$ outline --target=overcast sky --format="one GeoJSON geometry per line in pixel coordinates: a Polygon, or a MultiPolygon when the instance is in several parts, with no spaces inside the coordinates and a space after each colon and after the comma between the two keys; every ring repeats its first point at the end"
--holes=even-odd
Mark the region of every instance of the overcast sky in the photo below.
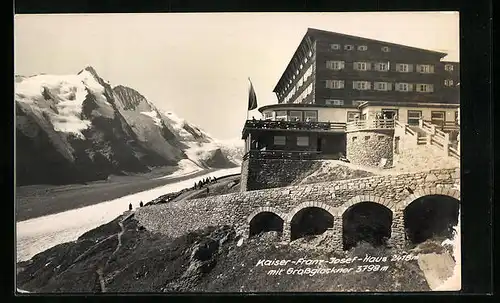
{"type": "MultiPolygon", "coordinates": [[[[121,84],[136,89],[161,110],[171,111],[204,129],[216,138],[223,139],[239,138],[245,120],[248,95],[248,76],[252,79],[256,92],[259,106],[278,102],[272,91],[300,42],[308,27],[354,35],[449,53],[445,60],[459,61],[459,13],[441,12],[439,13],[291,13],[157,14],[47,15],[16,15],[15,20],[15,73],[26,76],[40,73],[55,74],[74,74],[89,64],[93,66],[99,75],[113,85],[121,84]]],[[[255,110],[250,116],[259,114],[255,110]]]]}

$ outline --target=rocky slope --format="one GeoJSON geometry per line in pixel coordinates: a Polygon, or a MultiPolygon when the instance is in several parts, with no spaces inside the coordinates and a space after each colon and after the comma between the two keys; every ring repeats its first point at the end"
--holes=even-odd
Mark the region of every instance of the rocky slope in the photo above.
{"type": "MultiPolygon", "coordinates": [[[[273,231],[248,240],[242,240],[230,226],[211,227],[171,239],[159,233],[153,233],[141,227],[133,217],[124,215],[109,223],[86,233],[75,242],[62,244],[36,255],[29,261],[18,264],[17,288],[29,292],[232,292],[324,292],[339,291],[343,292],[386,291],[426,291],[430,290],[417,261],[409,261],[390,263],[386,271],[375,271],[321,274],[296,274],[269,275],[268,270],[292,267],[296,269],[315,268],[318,266],[258,266],[260,259],[275,260],[319,259],[342,258],[356,256],[384,256],[402,252],[385,250],[362,245],[347,252],[333,254],[323,249],[302,248],[300,243],[289,245],[280,244],[273,231]]],[[[370,264],[356,263],[349,265],[328,266],[338,268],[356,267],[370,264]]]]}
{"type": "Polygon", "coordinates": [[[15,76],[16,130],[16,186],[35,184],[65,184],[104,179],[110,175],[118,175],[130,172],[137,173],[148,172],[152,166],[175,166],[183,159],[190,159],[202,168],[213,167],[230,167],[238,164],[230,154],[231,160],[224,154],[223,145],[195,126],[171,113],[162,113],[140,93],[131,88],[119,85],[112,88],[109,82],[102,79],[92,67],[87,67],[75,75],[37,75],[29,77],[15,76]]]}

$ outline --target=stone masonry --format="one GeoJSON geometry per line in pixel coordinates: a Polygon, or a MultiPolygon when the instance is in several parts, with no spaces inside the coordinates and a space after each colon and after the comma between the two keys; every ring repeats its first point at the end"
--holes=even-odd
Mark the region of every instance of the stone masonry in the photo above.
{"type": "Polygon", "coordinates": [[[342,236],[341,225],[343,213],[351,206],[357,203],[368,201],[381,204],[393,211],[392,233],[388,243],[395,246],[401,246],[405,244],[404,232],[403,211],[411,202],[423,196],[436,194],[450,196],[460,200],[460,168],[441,169],[396,175],[376,176],[351,180],[335,181],[243,192],[224,195],[149,206],[137,210],[136,217],[147,229],[157,231],[173,237],[179,236],[187,232],[213,225],[233,225],[244,235],[248,230],[249,223],[255,215],[265,211],[274,213],[284,220],[284,237],[290,238],[290,224],[294,215],[304,208],[309,207],[319,207],[333,215],[338,247],[342,245],[342,236]],[[405,188],[410,188],[414,193],[410,193],[405,188]]]}
{"type": "Polygon", "coordinates": [[[245,160],[242,164],[242,168],[241,191],[247,191],[288,186],[303,174],[311,169],[316,164],[320,161],[310,160],[297,160],[275,159],[254,159],[250,158],[245,160]]]}
{"type": "Polygon", "coordinates": [[[379,166],[381,159],[383,158],[388,159],[384,167],[392,167],[393,161],[394,129],[371,129],[369,130],[362,130],[349,132],[346,134],[347,138],[346,149],[346,155],[350,162],[361,165],[372,166],[379,166]]]}

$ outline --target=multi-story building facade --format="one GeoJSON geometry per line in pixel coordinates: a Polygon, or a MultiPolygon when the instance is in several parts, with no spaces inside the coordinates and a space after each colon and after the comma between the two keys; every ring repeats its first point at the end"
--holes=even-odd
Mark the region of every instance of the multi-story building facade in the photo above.
{"type": "MultiPolygon", "coordinates": [[[[453,109],[459,104],[459,64],[455,62],[447,62],[439,61],[448,54],[380,41],[313,29],[308,30],[274,89],[279,103],[261,109],[266,119],[270,119],[273,113],[268,108],[281,108],[286,104],[293,108],[306,108],[310,105],[332,108],[345,108],[343,120],[336,116],[331,119],[340,122],[346,122],[354,117],[354,113],[347,114],[347,109],[356,109],[359,105],[368,101],[389,104],[408,105],[433,104],[451,104],[453,109]]],[[[314,119],[313,113],[308,113],[310,119],[314,119]]],[[[445,120],[455,119],[453,114],[445,120]]],[[[302,119],[306,118],[304,112],[302,119]]],[[[343,111],[335,111],[339,114],[343,111]]]]}
{"type": "Polygon", "coordinates": [[[308,29],[273,91],[277,95],[278,103],[259,108],[264,121],[247,121],[243,133],[243,138],[247,140],[247,151],[257,150],[298,152],[302,155],[307,151],[327,157],[333,157],[346,151],[348,124],[354,121],[373,121],[382,117],[391,121],[417,127],[425,121],[444,131],[456,130],[459,105],[459,63],[442,61],[446,53],[422,49],[381,41],[314,29],[308,29]]]}

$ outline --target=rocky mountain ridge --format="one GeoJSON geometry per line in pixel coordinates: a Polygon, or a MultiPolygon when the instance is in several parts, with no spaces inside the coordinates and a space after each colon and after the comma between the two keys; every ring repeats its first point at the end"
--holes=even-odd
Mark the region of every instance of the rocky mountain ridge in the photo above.
{"type": "Polygon", "coordinates": [[[201,168],[218,167],[232,167],[237,165],[238,153],[231,153],[228,157],[222,144],[194,125],[178,117],[172,113],[162,113],[140,93],[131,88],[120,85],[113,87],[98,75],[94,68],[88,66],[75,75],[49,75],[43,74],[27,77],[15,76],[16,134],[16,185],[49,184],[67,184],[105,179],[110,175],[149,172],[153,167],[168,166],[177,166],[182,159],[190,160],[201,168]]]}

